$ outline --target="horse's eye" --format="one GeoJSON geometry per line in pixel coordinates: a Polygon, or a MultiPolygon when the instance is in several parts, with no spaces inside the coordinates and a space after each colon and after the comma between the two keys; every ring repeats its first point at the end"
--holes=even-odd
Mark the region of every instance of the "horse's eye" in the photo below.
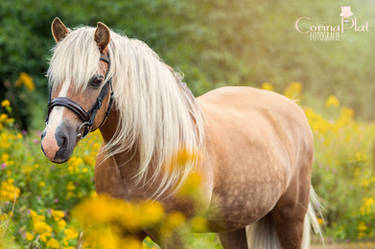
{"type": "Polygon", "coordinates": [[[101,87],[100,86],[103,80],[103,77],[94,77],[90,80],[89,85],[91,86],[95,88],[101,87]]]}

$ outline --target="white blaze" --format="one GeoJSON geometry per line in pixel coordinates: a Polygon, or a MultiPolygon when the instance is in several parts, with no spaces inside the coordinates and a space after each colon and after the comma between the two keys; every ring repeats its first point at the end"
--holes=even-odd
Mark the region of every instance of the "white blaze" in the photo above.
{"type": "MultiPolygon", "coordinates": [[[[58,147],[55,135],[57,127],[60,125],[63,120],[63,116],[65,107],[60,106],[55,106],[49,114],[48,123],[45,129],[45,135],[43,139],[42,140],[42,146],[45,153],[48,158],[52,160],[55,156],[56,152],[59,150],[59,145],[58,147]]],[[[69,82],[64,82],[62,87],[58,95],[58,97],[66,97],[70,85],[69,82]]]]}

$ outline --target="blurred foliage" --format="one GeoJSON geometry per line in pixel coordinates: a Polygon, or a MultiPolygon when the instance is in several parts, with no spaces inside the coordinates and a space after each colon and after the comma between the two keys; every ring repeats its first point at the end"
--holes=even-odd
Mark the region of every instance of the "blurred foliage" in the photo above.
{"type": "Polygon", "coordinates": [[[81,25],[94,25],[100,20],[116,31],[145,41],[169,64],[179,71],[183,72],[190,87],[196,95],[201,94],[210,89],[227,84],[238,85],[258,85],[266,81],[272,82],[276,90],[284,89],[288,83],[294,81],[304,82],[305,90],[314,97],[309,104],[316,105],[316,98],[323,100],[333,93],[346,105],[355,109],[359,117],[368,119],[374,117],[371,106],[375,93],[375,84],[371,84],[375,76],[375,66],[373,45],[375,41],[375,34],[371,28],[375,21],[373,0],[363,1],[347,0],[344,5],[351,5],[354,13],[361,22],[369,21],[370,32],[362,33],[346,32],[340,41],[321,42],[308,40],[307,36],[298,33],[295,29],[295,22],[298,17],[310,16],[315,24],[339,23],[341,1],[267,1],[241,0],[235,1],[215,0],[137,0],[133,1],[115,0],[108,1],[72,0],[61,1],[41,0],[1,0],[0,5],[0,59],[2,63],[0,70],[0,98],[9,98],[15,105],[14,116],[21,127],[40,127],[46,110],[47,94],[47,83],[44,75],[48,66],[49,51],[54,44],[50,31],[50,24],[55,16],[59,16],[69,28],[81,25]],[[26,90],[13,87],[22,72],[31,75],[35,82],[36,91],[31,94],[26,90]]]}

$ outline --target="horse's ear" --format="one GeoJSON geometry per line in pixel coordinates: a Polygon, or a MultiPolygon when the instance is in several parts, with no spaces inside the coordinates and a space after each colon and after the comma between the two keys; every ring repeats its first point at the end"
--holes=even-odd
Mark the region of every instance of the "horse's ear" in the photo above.
{"type": "Polygon", "coordinates": [[[59,42],[65,38],[70,31],[63,23],[58,17],[55,17],[51,25],[51,28],[52,34],[56,42],[59,42]]]}
{"type": "Polygon", "coordinates": [[[103,51],[107,46],[110,40],[110,29],[103,23],[98,21],[97,26],[95,33],[95,37],[94,38],[100,50],[103,51]]]}

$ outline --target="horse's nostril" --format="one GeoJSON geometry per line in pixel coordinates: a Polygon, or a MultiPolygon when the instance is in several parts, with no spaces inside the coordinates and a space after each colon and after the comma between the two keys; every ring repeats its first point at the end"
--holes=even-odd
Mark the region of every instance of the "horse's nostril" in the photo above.
{"type": "Polygon", "coordinates": [[[46,133],[46,131],[43,131],[41,135],[41,139],[43,139],[45,137],[46,133]]]}
{"type": "Polygon", "coordinates": [[[62,138],[62,143],[60,147],[65,147],[67,143],[67,138],[68,137],[64,136],[62,138]]]}
{"type": "Polygon", "coordinates": [[[54,157],[53,161],[57,163],[62,163],[68,160],[70,157],[72,153],[76,140],[75,141],[76,134],[73,128],[69,124],[64,122],[57,127],[55,133],[55,140],[58,147],[58,149],[55,154],[54,157]]]}
{"type": "Polygon", "coordinates": [[[55,136],[57,144],[60,148],[65,148],[67,146],[68,142],[68,137],[63,130],[59,129],[56,134],[55,136]]]}

